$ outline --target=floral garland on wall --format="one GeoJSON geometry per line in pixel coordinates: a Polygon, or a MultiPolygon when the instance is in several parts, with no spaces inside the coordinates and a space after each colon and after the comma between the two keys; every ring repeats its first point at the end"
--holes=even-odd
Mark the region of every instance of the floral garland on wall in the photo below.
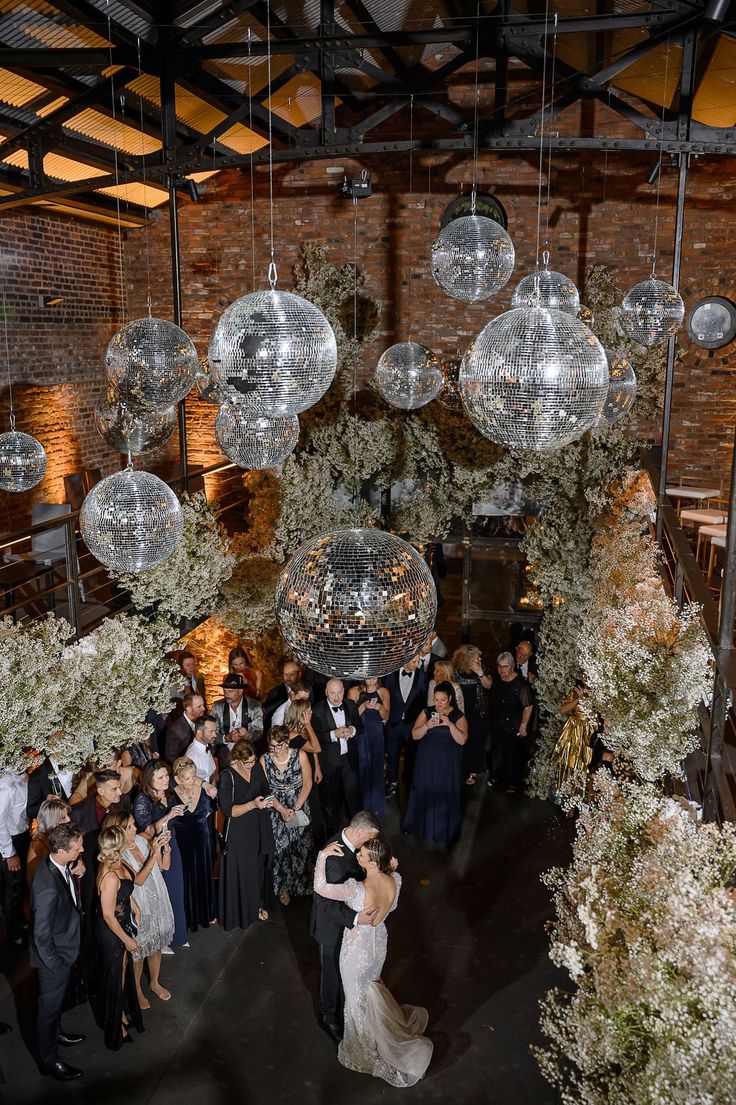
{"type": "Polygon", "coordinates": [[[22,772],[27,766],[29,744],[39,751],[46,749],[60,724],[67,689],[62,679],[54,677],[60,670],[66,644],[72,633],[71,626],[64,620],[49,615],[43,620],[18,625],[9,617],[0,618],[0,768],[22,772]]]}

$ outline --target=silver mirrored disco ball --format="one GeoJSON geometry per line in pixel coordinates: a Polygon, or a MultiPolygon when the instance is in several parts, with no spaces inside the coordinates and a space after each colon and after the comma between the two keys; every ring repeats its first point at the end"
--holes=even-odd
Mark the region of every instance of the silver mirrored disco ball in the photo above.
{"type": "Polygon", "coordinates": [[[0,490],[16,493],[26,491],[36,486],[43,478],[47,465],[47,456],[41,443],[34,436],[15,430],[0,434],[0,490]]]}
{"type": "Polygon", "coordinates": [[[299,438],[299,420],[296,415],[272,419],[255,416],[240,401],[227,401],[220,406],[215,423],[215,434],[219,447],[232,462],[245,469],[267,469],[280,465],[293,451],[299,438]]]}
{"type": "Polygon", "coordinates": [[[97,401],[95,409],[95,425],[98,432],[105,442],[120,453],[138,455],[157,449],[169,439],[177,424],[177,411],[175,406],[163,411],[141,410],[134,411],[111,395],[109,389],[103,389],[97,401]]]}
{"type": "Polygon", "coordinates": [[[484,300],[501,290],[511,277],[515,262],[515,250],[510,236],[500,224],[489,218],[477,215],[468,215],[452,220],[437,236],[431,249],[431,267],[434,280],[449,296],[471,302],[484,300]]]}
{"type": "Polygon", "coordinates": [[[227,399],[237,398],[237,392],[229,385],[211,373],[208,358],[204,357],[199,362],[199,367],[195,383],[199,397],[206,402],[218,406],[227,399]]]}
{"type": "Polygon", "coordinates": [[[595,335],[583,324],[565,312],[536,307],[515,309],[498,316],[485,326],[462,361],[460,371],[460,388],[467,413],[482,434],[496,443],[515,449],[545,449],[558,448],[578,438],[597,422],[608,392],[609,374],[605,352],[595,335]]]}
{"type": "Polygon", "coordinates": [[[114,335],[108,346],[105,357],[105,365],[109,381],[118,393],[122,401],[134,409],[165,410],[179,402],[187,395],[194,383],[198,369],[197,353],[192,341],[181,328],[168,321],[152,318],[144,318],[130,322],[114,335]]]}
{"type": "Polygon", "coordinates": [[[335,335],[325,315],[313,304],[293,293],[269,289],[244,296],[225,310],[216,327],[210,343],[208,356],[211,373],[237,390],[240,398],[256,416],[272,418],[298,414],[315,404],[327,390],[333,380],[337,365],[337,349],[335,335]]]}
{"type": "Polygon", "coordinates": [[[592,329],[595,319],[594,314],[591,308],[581,302],[576,316],[579,320],[585,324],[588,328],[592,329]]]}
{"type": "Polygon", "coordinates": [[[608,393],[597,425],[598,429],[607,429],[617,422],[633,405],[637,390],[637,381],[633,367],[627,357],[619,351],[612,351],[605,349],[609,367],[609,384],[608,393]]]}
{"type": "Polygon", "coordinates": [[[514,291],[512,298],[512,308],[529,307],[546,307],[577,315],[580,308],[580,299],[578,291],[572,280],[564,274],[552,270],[542,269],[529,274],[521,280],[514,291]]]}
{"type": "Polygon", "coordinates": [[[154,567],[166,559],[174,550],[183,533],[183,515],[179,501],[173,491],[158,477],[147,472],[127,468],[104,479],[91,490],[83,502],[80,514],[80,531],[86,546],[99,562],[116,572],[136,572],[154,567]]]}
{"type": "Polygon", "coordinates": [[[619,317],[621,327],[629,338],[645,346],[654,346],[664,342],[677,333],[683,321],[685,312],[683,300],[672,285],[654,278],[650,278],[634,286],[624,297],[619,317]]]}
{"type": "Polygon", "coordinates": [[[392,346],[383,353],[379,360],[375,374],[375,384],[383,398],[393,406],[407,410],[412,410],[422,407],[437,397],[443,386],[443,377],[438,359],[435,353],[423,345],[413,342],[402,342],[392,346]]]}
{"type": "Polygon", "coordinates": [[[277,619],[283,636],[302,662],[322,674],[355,679],[385,675],[412,659],[433,627],[437,608],[436,590],[429,568],[417,550],[395,535],[376,529],[341,529],[312,538],[293,555],[281,573],[276,593],[277,619]]]}

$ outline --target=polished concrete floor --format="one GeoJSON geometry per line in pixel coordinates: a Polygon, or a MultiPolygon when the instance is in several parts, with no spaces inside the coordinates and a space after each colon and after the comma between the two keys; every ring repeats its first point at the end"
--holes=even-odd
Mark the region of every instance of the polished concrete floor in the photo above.
{"type": "Polygon", "coordinates": [[[316,947],[308,936],[309,903],[306,898],[246,932],[225,934],[218,929],[193,934],[191,947],[164,959],[162,980],[174,993],[169,1004],[156,1003],[145,1016],[146,1032],[118,1054],[106,1051],[87,1005],[65,1015],[66,1027],[88,1033],[87,1042],[63,1054],[86,1072],[82,1080],[63,1086],[39,1075],[28,1049],[33,1010],[33,976],[24,957],[4,947],[0,988],[0,1019],[13,1023],[13,1035],[0,1037],[0,1059],[6,1078],[1,1099],[9,1105],[71,1101],[102,1105],[204,1105],[292,1103],[302,1105],[389,1105],[410,1100],[415,1105],[454,1102],[470,1105],[554,1105],[555,1095],[538,1074],[528,1046],[538,1039],[537,1002],[559,976],[548,960],[544,925],[551,915],[550,900],[538,877],[547,867],[567,860],[572,829],[550,805],[530,799],[513,800],[478,785],[467,796],[461,841],[450,852],[401,837],[394,807],[383,825],[396,848],[404,881],[400,906],[390,921],[388,962],[383,976],[398,999],[428,1006],[435,1056],[425,1079],[411,1090],[399,1091],[378,1080],[348,1072],[337,1063],[333,1042],[318,1028],[314,1013],[318,984],[316,947]]]}

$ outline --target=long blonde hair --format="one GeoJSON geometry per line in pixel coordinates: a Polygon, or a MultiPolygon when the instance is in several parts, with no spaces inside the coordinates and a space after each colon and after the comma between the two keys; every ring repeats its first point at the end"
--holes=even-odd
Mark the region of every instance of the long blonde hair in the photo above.
{"type": "Polygon", "coordinates": [[[476,646],[467,644],[459,647],[452,655],[451,661],[455,671],[463,674],[467,674],[471,672],[474,659],[482,657],[481,650],[476,646]]]}
{"type": "Polygon", "coordinates": [[[127,843],[125,830],[117,825],[110,825],[101,829],[98,838],[98,863],[112,867],[121,862],[122,853],[126,849],[127,843]]]}
{"type": "Polygon", "coordinates": [[[285,715],[284,724],[288,730],[294,730],[301,729],[304,723],[303,718],[306,711],[311,708],[311,704],[308,700],[296,699],[290,703],[285,715]]]}
{"type": "Polygon", "coordinates": [[[444,660],[439,660],[435,663],[434,670],[434,679],[437,684],[444,681],[452,683],[454,682],[456,675],[453,664],[448,658],[444,660]]]}

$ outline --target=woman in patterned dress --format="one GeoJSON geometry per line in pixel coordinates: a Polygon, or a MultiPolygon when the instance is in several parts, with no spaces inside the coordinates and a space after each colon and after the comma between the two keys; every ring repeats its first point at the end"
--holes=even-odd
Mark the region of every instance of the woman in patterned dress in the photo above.
{"type": "Polygon", "coordinates": [[[284,726],[273,726],[268,735],[268,751],[260,759],[273,799],[270,809],[275,847],[273,865],[274,889],[283,905],[288,905],[291,895],[305,895],[311,893],[314,852],[311,824],[302,824],[308,816],[305,808],[312,786],[312,775],[307,753],[301,749],[294,749],[289,747],[289,730],[284,726]]]}

